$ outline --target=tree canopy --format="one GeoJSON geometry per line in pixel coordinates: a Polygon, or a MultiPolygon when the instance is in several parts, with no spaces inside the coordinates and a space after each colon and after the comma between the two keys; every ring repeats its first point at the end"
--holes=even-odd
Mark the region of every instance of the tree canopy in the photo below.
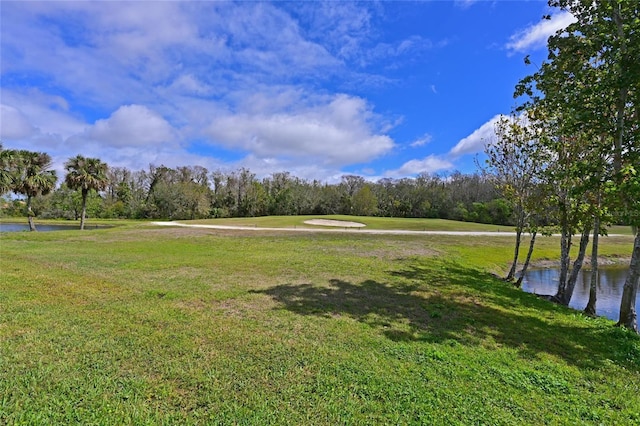
{"type": "MultiPolygon", "coordinates": [[[[605,206],[636,227],[640,220],[638,201],[640,181],[640,60],[640,2],[625,0],[550,0],[549,5],[569,12],[576,18],[575,22],[548,38],[548,58],[535,73],[523,79],[516,88],[516,96],[526,95],[528,99],[522,106],[537,127],[544,130],[539,142],[550,163],[547,177],[556,190],[555,199],[563,226],[563,271],[568,265],[568,249],[573,232],[585,229],[591,217],[602,218],[605,206]]],[[[634,307],[640,273],[640,250],[634,249],[630,266],[630,273],[625,285],[619,324],[637,330],[636,315],[634,307]]],[[[564,302],[571,298],[570,292],[566,295],[562,276],[558,295],[564,302]]],[[[635,248],[640,245],[640,233],[636,232],[635,248]]]]}

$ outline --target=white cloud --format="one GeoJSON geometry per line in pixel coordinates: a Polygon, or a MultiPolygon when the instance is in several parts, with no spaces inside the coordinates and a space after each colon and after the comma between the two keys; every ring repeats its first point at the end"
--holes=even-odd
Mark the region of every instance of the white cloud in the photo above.
{"type": "Polygon", "coordinates": [[[473,5],[474,4],[480,1],[481,0],[455,0],[454,3],[456,6],[462,9],[467,9],[473,5]]]}
{"type": "Polygon", "coordinates": [[[502,115],[498,114],[474,131],[468,136],[460,140],[451,150],[449,154],[456,157],[466,154],[471,154],[483,151],[486,144],[491,141],[491,140],[495,134],[495,125],[502,115]]]}
{"type": "MultiPolygon", "coordinates": [[[[416,34],[393,40],[380,42],[379,32],[375,28],[376,21],[384,15],[384,9],[378,5],[371,3],[365,5],[354,2],[344,2],[329,1],[325,2],[301,2],[302,6],[298,7],[296,15],[305,28],[305,35],[318,44],[323,45],[334,58],[347,66],[340,69],[349,69],[349,65],[354,65],[361,68],[380,65],[386,68],[399,68],[404,64],[415,60],[423,53],[435,47],[441,47],[441,43],[435,43],[429,39],[416,34]]],[[[364,82],[354,74],[355,81],[360,85],[364,82]]]]}
{"type": "Polygon", "coordinates": [[[91,143],[83,147],[81,152],[85,155],[100,158],[106,162],[111,166],[126,167],[134,171],[147,169],[150,164],[158,166],[163,165],[168,167],[189,166],[194,166],[196,165],[204,167],[211,171],[224,167],[225,163],[215,158],[190,153],[178,147],[170,145],[163,145],[157,146],[152,149],[143,146],[131,147],[125,147],[116,149],[102,144],[91,143]]]}
{"type": "Polygon", "coordinates": [[[364,162],[378,157],[390,151],[394,146],[393,140],[384,134],[376,134],[375,126],[372,122],[376,119],[364,99],[337,94],[329,103],[305,108],[297,111],[277,112],[269,114],[232,114],[214,119],[206,133],[218,143],[232,149],[248,151],[261,158],[277,156],[301,158],[313,158],[320,164],[343,165],[364,162]]]}
{"type": "MultiPolygon", "coordinates": [[[[9,130],[8,126],[19,126],[12,130],[14,139],[22,139],[35,136],[39,134],[52,135],[56,138],[65,138],[81,131],[84,127],[84,123],[68,111],[69,106],[66,100],[59,96],[50,95],[37,90],[28,90],[24,92],[13,91],[2,88],[0,94],[3,104],[9,106],[13,111],[7,110],[10,119],[18,119],[16,123],[8,123],[2,117],[2,127],[9,130]],[[15,132],[20,128],[23,133],[29,128],[29,134],[24,134],[20,136],[15,132]]],[[[8,135],[2,138],[11,139],[8,135]]]]}
{"type": "Polygon", "coordinates": [[[454,165],[450,161],[435,155],[430,155],[421,160],[415,159],[411,160],[405,163],[398,169],[385,172],[385,176],[390,177],[403,177],[416,175],[420,173],[433,173],[444,170],[449,170],[454,168],[454,165]]]}
{"type": "Polygon", "coordinates": [[[410,146],[415,148],[416,147],[420,147],[425,145],[429,143],[433,140],[433,136],[427,133],[425,133],[425,134],[411,143],[410,146]]]}
{"type": "Polygon", "coordinates": [[[271,175],[276,172],[287,171],[293,176],[308,180],[316,180],[324,182],[336,183],[340,181],[341,175],[347,174],[338,167],[308,162],[309,163],[302,162],[297,159],[288,159],[271,157],[267,158],[263,157],[257,157],[253,155],[248,155],[240,160],[231,164],[227,164],[223,170],[229,171],[236,170],[241,167],[245,167],[252,171],[259,178],[263,178],[271,175]]]}
{"type": "MultiPolygon", "coordinates": [[[[27,2],[18,4],[10,4],[8,10],[3,10],[2,32],[3,56],[3,72],[13,72],[27,75],[34,73],[44,79],[48,86],[62,87],[68,92],[87,102],[97,105],[106,105],[115,106],[117,97],[124,93],[132,96],[149,91],[133,78],[137,73],[134,68],[127,69],[119,56],[126,54],[110,46],[107,41],[111,35],[119,33],[115,28],[113,32],[106,31],[97,20],[111,7],[105,2],[98,4],[83,2],[65,2],[61,3],[41,2],[27,2]],[[5,13],[9,18],[5,19],[5,13]]],[[[152,63],[154,69],[160,66],[152,63]]]]}
{"type": "Polygon", "coordinates": [[[364,66],[380,61],[385,61],[394,60],[393,65],[385,65],[394,68],[398,68],[398,58],[405,57],[415,59],[422,53],[432,49],[434,45],[432,41],[419,36],[410,36],[409,38],[393,43],[379,43],[371,49],[364,49],[359,59],[359,65],[364,66]]]}
{"type": "MultiPolygon", "coordinates": [[[[296,5],[242,2],[235,4],[215,2],[161,2],[150,8],[145,2],[10,2],[3,4],[1,73],[11,76],[25,76],[19,83],[1,88],[3,108],[0,135],[16,147],[49,152],[59,163],[78,153],[100,157],[110,164],[139,170],[150,163],[169,165],[199,164],[209,168],[225,165],[219,157],[234,151],[227,163],[233,167],[250,166],[268,173],[285,169],[302,177],[329,178],[342,175],[341,167],[364,163],[389,153],[396,145],[388,134],[403,118],[396,116],[383,117],[373,112],[373,106],[365,98],[333,93],[334,87],[322,84],[340,75],[339,91],[351,87],[360,94],[363,85],[389,86],[391,78],[349,70],[349,64],[398,58],[398,62],[433,46],[428,39],[410,35],[384,44],[371,26],[378,5],[329,2],[318,5],[296,5]],[[314,21],[313,26],[301,23],[302,18],[314,21]],[[204,145],[212,147],[198,151],[204,145]]],[[[427,144],[427,135],[413,143],[420,145],[427,144]]]]}
{"type": "Polygon", "coordinates": [[[3,12],[2,42],[3,46],[2,72],[36,73],[50,80],[52,85],[63,88],[74,98],[103,109],[115,109],[124,103],[149,104],[168,94],[187,96],[220,96],[227,92],[269,83],[283,84],[300,79],[324,79],[345,71],[341,60],[327,50],[322,39],[314,41],[307,38],[294,18],[275,5],[264,3],[240,3],[235,5],[216,2],[160,2],[152,8],[145,2],[79,2],[47,3],[25,2],[10,5],[3,12]]]}
{"type": "Polygon", "coordinates": [[[190,73],[178,75],[168,88],[170,92],[181,95],[185,95],[204,96],[213,94],[215,89],[210,85],[203,82],[197,77],[190,73]]]}
{"type": "Polygon", "coordinates": [[[331,55],[322,44],[307,40],[302,34],[298,24],[291,16],[273,5],[266,3],[245,3],[224,16],[229,19],[224,21],[223,28],[229,36],[232,56],[240,64],[248,67],[252,70],[279,76],[306,75],[310,73],[317,75],[330,72],[335,68],[340,66],[340,61],[331,55]]]}
{"type": "Polygon", "coordinates": [[[155,112],[144,106],[138,105],[127,105],[121,107],[107,119],[98,120],[92,127],[88,128],[80,138],[85,137],[111,147],[119,148],[126,147],[142,147],[149,148],[169,144],[175,144],[177,136],[176,132],[166,120],[155,112]]]}
{"type": "Polygon", "coordinates": [[[359,57],[363,46],[371,40],[372,20],[374,11],[353,2],[334,2],[306,3],[302,2],[300,9],[300,19],[308,26],[307,34],[311,39],[319,41],[328,46],[335,57],[341,60],[352,60],[359,57]]]}
{"type": "Polygon", "coordinates": [[[11,106],[2,108],[2,137],[7,148],[47,152],[52,156],[55,168],[60,176],[64,175],[63,163],[69,158],[79,153],[92,157],[98,157],[112,165],[129,167],[135,170],[146,167],[149,163],[170,162],[172,166],[178,165],[207,163],[215,164],[215,160],[189,155],[177,146],[175,132],[161,116],[145,107],[137,105],[125,106],[114,112],[109,118],[98,120],[92,125],[81,120],[68,111],[68,102],[63,98],[32,90],[22,93],[2,89],[2,100],[20,106],[20,110],[11,106]],[[179,163],[180,159],[191,160],[187,163],[179,163]]]}
{"type": "Polygon", "coordinates": [[[506,48],[511,52],[524,52],[528,50],[544,47],[549,37],[558,31],[565,28],[577,20],[571,13],[563,11],[552,16],[550,20],[543,20],[520,31],[510,37],[510,41],[506,44],[506,48]]]}
{"type": "Polygon", "coordinates": [[[27,138],[34,134],[35,130],[25,115],[17,109],[8,105],[0,104],[0,140],[10,140],[27,138]]]}

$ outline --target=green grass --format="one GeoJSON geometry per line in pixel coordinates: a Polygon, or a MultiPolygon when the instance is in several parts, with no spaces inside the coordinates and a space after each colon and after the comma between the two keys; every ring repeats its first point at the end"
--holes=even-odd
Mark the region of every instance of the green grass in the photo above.
{"type": "MultiPolygon", "coordinates": [[[[262,217],[183,220],[179,223],[236,226],[261,227],[272,228],[326,228],[325,226],[304,224],[305,221],[313,219],[326,219],[358,222],[367,225],[364,229],[379,230],[441,231],[511,232],[515,231],[514,226],[485,224],[439,219],[411,218],[388,218],[361,216],[337,215],[310,215],[306,216],[268,216],[262,217]]],[[[88,228],[98,226],[139,226],[142,221],[136,220],[104,219],[92,219],[87,219],[86,224],[88,228]]],[[[79,220],[75,221],[60,219],[36,219],[36,224],[79,225],[79,220]]],[[[608,228],[609,234],[632,235],[631,227],[627,226],[612,226],[608,228]]],[[[27,223],[26,217],[0,218],[0,223],[27,223]]]]}
{"type": "MultiPolygon", "coordinates": [[[[271,231],[252,233],[183,228],[130,226],[84,232],[4,233],[0,237],[0,424],[443,424],[637,424],[640,420],[640,339],[603,319],[591,319],[517,290],[492,276],[491,272],[504,273],[511,251],[511,239],[502,237],[408,236],[349,234],[287,234],[271,231]]],[[[629,256],[632,238],[604,238],[602,250],[609,256],[629,256]]],[[[557,257],[556,239],[542,239],[536,259],[557,257]]]]}
{"type": "Polygon", "coordinates": [[[608,227],[607,232],[608,230],[608,234],[634,235],[633,234],[632,229],[630,226],[626,226],[615,225],[608,227]]]}
{"type": "MultiPolygon", "coordinates": [[[[271,216],[247,218],[231,218],[178,221],[187,224],[198,224],[279,228],[291,227],[322,228],[325,226],[304,224],[305,221],[313,219],[327,219],[358,222],[367,225],[364,229],[381,230],[442,231],[467,231],[490,232],[515,232],[515,227],[506,225],[498,225],[464,222],[442,219],[408,218],[389,218],[341,215],[310,215],[308,216],[271,216]]],[[[629,226],[612,226],[607,230],[611,234],[633,235],[629,226]]]]}
{"type": "Polygon", "coordinates": [[[309,216],[272,216],[249,218],[212,219],[188,221],[179,221],[183,223],[201,224],[270,227],[278,228],[287,227],[298,227],[319,228],[324,226],[304,224],[304,222],[311,219],[326,219],[358,222],[366,225],[366,229],[380,230],[381,229],[423,231],[427,230],[436,231],[513,231],[513,227],[501,225],[482,224],[441,219],[401,218],[388,218],[357,216],[337,215],[311,215],[309,216]]]}

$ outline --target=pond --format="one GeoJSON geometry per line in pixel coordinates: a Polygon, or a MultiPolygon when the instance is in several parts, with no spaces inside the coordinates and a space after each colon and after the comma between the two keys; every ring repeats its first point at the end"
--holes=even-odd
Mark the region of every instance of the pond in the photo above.
{"type": "MultiPolygon", "coordinates": [[[[597,315],[604,316],[618,322],[620,303],[624,284],[628,271],[628,264],[619,266],[607,266],[599,268],[599,280],[597,288],[597,298],[596,311],[597,315]]],[[[557,291],[559,275],[559,268],[547,268],[543,269],[529,269],[523,282],[523,290],[542,295],[554,295],[557,291]]],[[[587,305],[589,298],[589,293],[591,270],[583,269],[580,273],[569,307],[582,311],[587,305]]],[[[640,299],[636,299],[636,312],[640,312],[640,299]]]]}
{"type": "MultiPolygon", "coordinates": [[[[36,223],[37,231],[42,232],[54,231],[63,230],[74,230],[79,229],[79,224],[67,225],[62,225],[40,224],[36,223]]],[[[0,232],[18,232],[29,231],[29,226],[26,222],[24,223],[0,223],[0,232]]],[[[94,229],[97,227],[95,225],[90,227],[85,227],[85,229],[94,229]]]]}

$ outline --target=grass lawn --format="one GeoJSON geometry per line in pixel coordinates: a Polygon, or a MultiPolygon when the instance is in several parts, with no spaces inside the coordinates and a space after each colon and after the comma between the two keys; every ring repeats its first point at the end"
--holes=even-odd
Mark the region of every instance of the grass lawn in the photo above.
{"type": "MultiPolygon", "coordinates": [[[[312,219],[327,219],[358,222],[366,225],[363,229],[382,230],[439,231],[515,232],[515,228],[511,226],[464,222],[442,219],[408,218],[389,218],[337,215],[310,215],[308,216],[271,216],[247,218],[231,218],[178,221],[187,224],[197,224],[256,227],[279,228],[289,227],[320,228],[325,226],[305,224],[305,221],[312,219]]],[[[612,226],[608,228],[608,234],[632,235],[631,227],[625,226],[612,226]]]]}
{"type": "MultiPolygon", "coordinates": [[[[0,424],[293,424],[515,424],[639,424],[640,415],[640,338],[604,319],[593,319],[519,291],[491,275],[507,268],[513,241],[504,237],[281,233],[274,231],[248,233],[186,228],[161,228],[130,222],[127,226],[81,232],[7,233],[0,235],[0,424]]],[[[603,238],[602,249],[606,256],[630,256],[632,237],[603,238]]],[[[557,239],[541,237],[536,259],[557,258],[557,239]]],[[[384,220],[372,219],[371,226],[384,226],[384,220]]]]}
{"type": "Polygon", "coordinates": [[[313,219],[329,219],[333,220],[358,222],[366,225],[365,229],[381,230],[379,229],[422,231],[428,230],[439,231],[512,231],[513,227],[487,224],[483,224],[453,221],[442,219],[383,218],[376,217],[333,215],[311,215],[309,216],[272,216],[248,218],[234,218],[179,221],[183,223],[221,225],[229,225],[282,228],[287,227],[326,228],[320,225],[304,224],[305,221],[313,219]]]}

